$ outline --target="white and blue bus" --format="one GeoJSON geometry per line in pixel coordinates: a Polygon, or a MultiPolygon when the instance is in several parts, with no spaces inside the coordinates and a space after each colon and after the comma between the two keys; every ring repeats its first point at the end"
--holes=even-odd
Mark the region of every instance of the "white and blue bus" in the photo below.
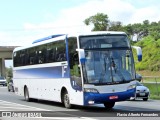
{"type": "MultiPolygon", "coordinates": [[[[126,33],[122,32],[113,32],[105,31],[103,32],[94,32],[79,34],[64,34],[52,35],[48,37],[34,41],[30,46],[16,48],[13,52],[13,78],[15,90],[15,94],[24,96],[26,101],[30,101],[32,99],[39,99],[52,101],[59,102],[63,103],[66,108],[71,108],[72,105],[78,105],[85,106],[97,104],[103,104],[107,108],[112,108],[115,104],[115,102],[124,101],[135,95],[135,87],[136,75],[132,50],[131,46],[126,33]]],[[[137,49],[138,59],[141,60],[142,56],[141,48],[137,47],[133,47],[137,49]]]]}

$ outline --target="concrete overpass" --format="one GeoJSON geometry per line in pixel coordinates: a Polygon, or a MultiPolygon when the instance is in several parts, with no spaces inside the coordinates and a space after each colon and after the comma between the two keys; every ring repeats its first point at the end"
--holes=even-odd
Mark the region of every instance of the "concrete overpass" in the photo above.
{"type": "Polygon", "coordinates": [[[12,59],[12,53],[14,49],[15,48],[18,46],[0,46],[0,76],[4,76],[5,78],[5,60],[8,60],[12,59]]]}

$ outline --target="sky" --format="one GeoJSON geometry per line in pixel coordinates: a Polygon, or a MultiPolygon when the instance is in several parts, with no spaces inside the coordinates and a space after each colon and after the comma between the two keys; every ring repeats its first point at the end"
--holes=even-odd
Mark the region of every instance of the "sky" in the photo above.
{"type": "Polygon", "coordinates": [[[145,20],[149,20],[151,22],[158,22],[160,19],[160,2],[157,0],[0,0],[0,45],[2,46],[11,45],[18,46],[22,46],[30,44],[35,40],[41,38],[46,37],[50,35],[55,34],[75,32],[80,32],[91,31],[93,26],[86,26],[83,21],[87,18],[98,13],[103,13],[108,15],[110,21],[121,21],[125,25],[132,23],[141,23],[145,20]]]}
{"type": "Polygon", "coordinates": [[[75,32],[86,32],[91,31],[93,26],[86,26],[83,21],[87,18],[94,15],[98,13],[103,13],[108,15],[110,21],[121,21],[123,25],[131,24],[136,23],[141,23],[145,20],[149,20],[151,22],[156,22],[160,21],[160,4],[159,0],[0,0],[0,46],[23,46],[31,44],[35,40],[41,38],[46,37],[53,34],[57,34],[75,32]]]}

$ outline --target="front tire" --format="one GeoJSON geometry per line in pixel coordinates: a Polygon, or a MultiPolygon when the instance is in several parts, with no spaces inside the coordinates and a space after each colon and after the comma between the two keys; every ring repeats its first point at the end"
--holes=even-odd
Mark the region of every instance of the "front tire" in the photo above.
{"type": "Polygon", "coordinates": [[[147,98],[143,98],[143,101],[147,101],[149,99],[147,98]]]}
{"type": "Polygon", "coordinates": [[[68,109],[69,109],[73,106],[70,104],[70,100],[69,95],[67,91],[65,91],[63,95],[63,100],[64,106],[68,109]]]}
{"type": "Polygon", "coordinates": [[[116,102],[105,102],[104,105],[106,109],[112,109],[114,107],[115,103],[116,102]]]}
{"type": "Polygon", "coordinates": [[[10,89],[8,87],[8,92],[10,92],[10,89]]]}
{"type": "Polygon", "coordinates": [[[14,90],[14,86],[12,89],[12,92],[16,92],[14,90]]]}
{"type": "Polygon", "coordinates": [[[28,89],[29,88],[25,87],[24,92],[24,96],[26,101],[29,102],[30,102],[29,93],[28,89]]]}

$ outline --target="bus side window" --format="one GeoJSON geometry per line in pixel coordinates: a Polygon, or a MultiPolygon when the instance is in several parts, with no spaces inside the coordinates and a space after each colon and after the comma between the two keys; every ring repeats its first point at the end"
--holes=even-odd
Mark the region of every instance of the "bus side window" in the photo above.
{"type": "Polygon", "coordinates": [[[48,63],[55,62],[54,55],[54,43],[49,43],[48,45],[47,43],[46,52],[46,57],[45,55],[46,63],[48,63]]]}
{"type": "Polygon", "coordinates": [[[38,64],[38,52],[36,48],[35,53],[34,60],[34,64],[38,64]]]}
{"type": "Polygon", "coordinates": [[[14,64],[14,67],[18,67],[19,65],[18,64],[19,56],[19,52],[14,52],[14,62],[13,60],[14,64]]]}
{"type": "Polygon", "coordinates": [[[55,62],[56,61],[55,57],[56,59],[56,49],[54,47],[51,51],[50,56],[51,62],[55,62]]]}
{"type": "Polygon", "coordinates": [[[79,65],[79,61],[78,52],[76,51],[77,45],[77,39],[75,38],[69,38],[68,40],[69,54],[69,58],[70,72],[71,80],[74,81],[75,81],[74,87],[78,87],[77,86],[81,87],[82,85],[82,81],[81,77],[80,68],[78,65],[79,65]]]}
{"type": "Polygon", "coordinates": [[[46,58],[45,60],[46,55],[46,51],[45,48],[46,50],[46,45],[42,45],[38,47],[38,63],[40,64],[45,63],[45,62],[46,58]]]}
{"type": "Polygon", "coordinates": [[[26,51],[25,60],[25,65],[29,65],[29,60],[30,56],[29,55],[28,50],[26,51]]]}
{"type": "Polygon", "coordinates": [[[66,61],[66,57],[65,52],[66,54],[66,47],[65,42],[66,41],[62,40],[55,43],[57,44],[54,46],[56,46],[55,50],[56,50],[55,54],[56,56],[56,60],[57,62],[66,61]]]}

